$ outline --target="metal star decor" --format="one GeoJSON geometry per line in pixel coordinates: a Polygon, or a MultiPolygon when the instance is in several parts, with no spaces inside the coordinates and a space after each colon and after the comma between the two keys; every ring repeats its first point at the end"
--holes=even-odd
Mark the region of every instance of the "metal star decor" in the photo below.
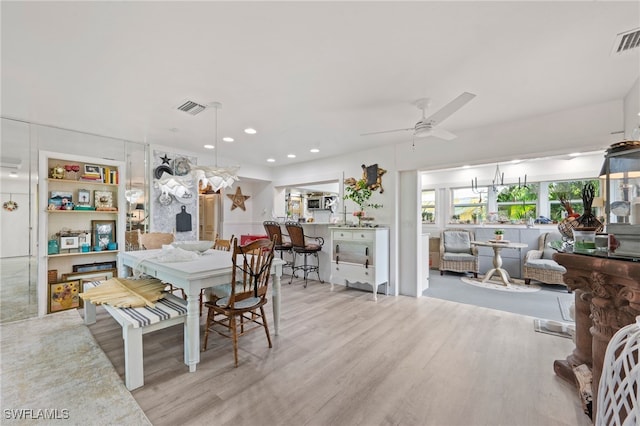
{"type": "Polygon", "coordinates": [[[244,204],[246,200],[250,198],[250,196],[248,196],[242,195],[241,188],[237,186],[235,194],[227,194],[227,198],[228,196],[232,201],[231,211],[232,210],[233,210],[237,207],[241,208],[244,211],[246,211],[245,204],[244,204]]]}
{"type": "Polygon", "coordinates": [[[167,154],[165,154],[164,157],[160,157],[160,159],[161,159],[163,163],[161,164],[170,164],[171,158],[168,158],[167,154]]]}

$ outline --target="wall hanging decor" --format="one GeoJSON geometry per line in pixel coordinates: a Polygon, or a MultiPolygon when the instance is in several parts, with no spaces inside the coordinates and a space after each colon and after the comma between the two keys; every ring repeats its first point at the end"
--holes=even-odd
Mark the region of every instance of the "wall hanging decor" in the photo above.
{"type": "Polygon", "coordinates": [[[235,194],[227,194],[227,198],[228,196],[232,201],[231,211],[238,207],[242,209],[242,210],[246,212],[245,201],[250,198],[250,196],[246,196],[242,194],[241,187],[237,187],[236,190],[235,194]]]}
{"type": "Polygon", "coordinates": [[[3,209],[8,211],[10,212],[15,211],[18,207],[18,203],[12,200],[10,194],[10,200],[6,202],[3,203],[3,209]]]}
{"type": "Polygon", "coordinates": [[[176,232],[188,232],[192,230],[192,219],[191,214],[188,213],[185,206],[181,206],[181,212],[176,215],[176,232]]]}
{"type": "MultiPolygon", "coordinates": [[[[387,171],[376,164],[368,166],[363,165],[361,165],[363,172],[362,178],[359,180],[364,180],[366,187],[370,190],[374,191],[379,189],[380,194],[384,192],[382,185],[382,177],[387,171]]],[[[348,178],[343,182],[349,186],[355,186],[358,181],[354,178],[348,178]]]]}

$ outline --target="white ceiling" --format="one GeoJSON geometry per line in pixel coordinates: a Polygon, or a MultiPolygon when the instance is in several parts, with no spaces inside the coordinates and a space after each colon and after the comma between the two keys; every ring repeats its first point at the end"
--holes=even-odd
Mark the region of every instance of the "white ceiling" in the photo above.
{"type": "Polygon", "coordinates": [[[410,132],[361,137],[364,132],[412,127],[421,115],[412,102],[421,97],[431,97],[433,112],[466,90],[478,96],[441,125],[454,132],[623,98],[640,74],[639,50],[615,57],[610,54],[617,33],[640,27],[640,1],[579,2],[246,2],[2,2],[2,115],[86,132],[180,148],[205,155],[204,144],[213,142],[214,119],[211,110],[192,116],[174,109],[186,99],[202,103],[222,102],[218,135],[235,137],[233,144],[217,143],[222,157],[263,166],[267,157],[274,157],[276,166],[411,140],[410,132]],[[259,131],[249,137],[241,131],[250,125],[259,131]],[[320,154],[308,153],[311,147],[320,147],[320,154]],[[295,160],[285,158],[290,152],[298,155],[295,160]]]}

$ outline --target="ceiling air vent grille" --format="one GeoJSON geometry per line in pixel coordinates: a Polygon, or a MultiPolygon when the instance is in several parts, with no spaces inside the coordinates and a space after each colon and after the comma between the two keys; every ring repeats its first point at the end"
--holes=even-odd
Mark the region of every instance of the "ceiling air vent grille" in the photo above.
{"type": "Polygon", "coordinates": [[[640,46],[640,28],[617,34],[613,47],[612,54],[621,54],[630,50],[636,48],[640,46]]]}
{"type": "Polygon", "coordinates": [[[192,115],[196,115],[206,109],[206,106],[197,103],[189,100],[187,100],[179,106],[178,105],[177,109],[188,113],[192,115]]]}

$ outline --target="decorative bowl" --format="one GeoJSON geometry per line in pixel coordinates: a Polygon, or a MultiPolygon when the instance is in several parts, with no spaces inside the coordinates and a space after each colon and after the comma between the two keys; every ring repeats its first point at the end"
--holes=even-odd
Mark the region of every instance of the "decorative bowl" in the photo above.
{"type": "Polygon", "coordinates": [[[173,242],[172,245],[174,247],[189,251],[194,251],[202,253],[209,249],[213,247],[214,243],[213,241],[202,240],[204,241],[185,241],[173,242]]]}

